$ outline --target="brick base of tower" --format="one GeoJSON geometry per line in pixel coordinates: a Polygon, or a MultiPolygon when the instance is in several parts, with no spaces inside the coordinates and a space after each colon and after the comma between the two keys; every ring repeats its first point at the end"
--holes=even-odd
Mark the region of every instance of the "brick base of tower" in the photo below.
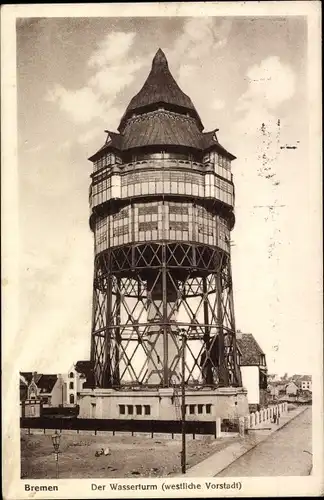
{"type": "MultiPolygon", "coordinates": [[[[89,389],[81,391],[79,403],[80,409],[79,418],[135,419],[160,420],[178,420],[180,416],[179,402],[181,405],[181,396],[171,388],[161,388],[152,390],[129,390],[117,391],[113,389],[89,389]]],[[[213,389],[186,390],[186,419],[211,421],[217,418],[235,418],[249,414],[249,410],[246,390],[242,388],[229,387],[213,389]]]]}

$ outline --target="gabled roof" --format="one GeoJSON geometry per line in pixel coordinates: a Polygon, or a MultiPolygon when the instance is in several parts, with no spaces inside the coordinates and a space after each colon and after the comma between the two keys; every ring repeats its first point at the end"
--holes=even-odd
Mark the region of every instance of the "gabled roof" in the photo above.
{"type": "Polygon", "coordinates": [[[58,377],[56,374],[43,374],[40,378],[37,383],[37,387],[39,388],[41,392],[50,393],[51,393],[57,381],[58,377]]]}
{"type": "Polygon", "coordinates": [[[236,340],[241,352],[241,360],[240,365],[245,366],[260,365],[260,356],[265,354],[264,353],[252,334],[248,333],[242,333],[236,340]]]}
{"type": "Polygon", "coordinates": [[[219,130],[215,128],[215,130],[207,132],[203,132],[201,135],[201,148],[202,150],[207,151],[211,149],[215,149],[222,153],[226,156],[233,160],[237,158],[233,155],[222,146],[218,141],[217,134],[215,133],[219,130]]]}
{"type": "Polygon", "coordinates": [[[31,382],[34,374],[34,378],[36,385],[42,376],[42,374],[35,372],[20,372],[20,377],[22,378],[22,382],[26,381],[26,382],[28,386],[31,382]]]}
{"type": "Polygon", "coordinates": [[[293,384],[297,387],[298,387],[297,383],[294,381],[292,380],[290,381],[286,384],[285,385],[286,389],[289,385],[293,384]]]}
{"type": "Polygon", "coordinates": [[[118,133],[105,130],[106,134],[107,132],[107,137],[105,142],[103,146],[96,151],[92,156],[87,159],[94,162],[98,156],[99,158],[100,156],[104,151],[115,150],[119,151],[122,150],[122,136],[118,133]]]}
{"type": "Polygon", "coordinates": [[[163,51],[160,48],[153,59],[151,70],[142,88],[131,100],[121,121],[118,131],[122,128],[124,120],[134,112],[152,105],[161,104],[168,104],[192,112],[196,118],[201,128],[203,129],[200,118],[191,100],[180,88],[174,79],[169,69],[167,60],[163,51]]]}
{"type": "Polygon", "coordinates": [[[307,381],[311,382],[312,381],[312,377],[308,375],[305,375],[301,376],[299,380],[302,382],[303,381],[307,381]]]}

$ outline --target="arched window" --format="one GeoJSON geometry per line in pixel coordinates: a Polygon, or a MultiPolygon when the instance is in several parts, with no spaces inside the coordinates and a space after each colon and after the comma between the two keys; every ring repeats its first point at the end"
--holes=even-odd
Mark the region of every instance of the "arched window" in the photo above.
{"type": "Polygon", "coordinates": [[[74,373],[72,372],[70,372],[69,376],[70,378],[74,378],[74,373]]]}
{"type": "Polygon", "coordinates": [[[73,394],[70,394],[69,399],[70,404],[74,404],[75,401],[74,396],[73,394]]]}
{"type": "Polygon", "coordinates": [[[72,382],[70,382],[69,387],[70,389],[74,389],[74,383],[72,382]]]}

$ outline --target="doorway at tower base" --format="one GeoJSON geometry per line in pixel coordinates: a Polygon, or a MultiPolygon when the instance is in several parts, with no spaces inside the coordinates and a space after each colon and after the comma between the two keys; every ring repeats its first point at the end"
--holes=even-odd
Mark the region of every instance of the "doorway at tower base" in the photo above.
{"type": "MultiPolygon", "coordinates": [[[[173,388],[160,388],[158,389],[137,390],[91,389],[85,389],[80,392],[79,410],[79,418],[121,419],[156,420],[179,420],[181,413],[181,398],[180,391],[176,392],[173,388]]],[[[227,388],[186,390],[186,420],[195,420],[212,421],[218,418],[236,418],[249,414],[247,392],[244,388],[228,387],[227,388]]]]}

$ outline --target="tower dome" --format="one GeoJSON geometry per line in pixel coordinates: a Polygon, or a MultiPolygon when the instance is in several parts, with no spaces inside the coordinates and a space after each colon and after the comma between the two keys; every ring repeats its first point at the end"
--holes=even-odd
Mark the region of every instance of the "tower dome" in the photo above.
{"type": "Polygon", "coordinates": [[[194,117],[200,130],[202,130],[203,126],[200,118],[191,100],[180,88],[171,74],[166,57],[163,51],[160,48],[153,59],[151,70],[142,88],[131,100],[121,120],[118,130],[122,131],[126,121],[132,114],[139,114],[144,111],[156,109],[159,106],[163,105],[168,109],[183,114],[188,114],[194,117]]]}

